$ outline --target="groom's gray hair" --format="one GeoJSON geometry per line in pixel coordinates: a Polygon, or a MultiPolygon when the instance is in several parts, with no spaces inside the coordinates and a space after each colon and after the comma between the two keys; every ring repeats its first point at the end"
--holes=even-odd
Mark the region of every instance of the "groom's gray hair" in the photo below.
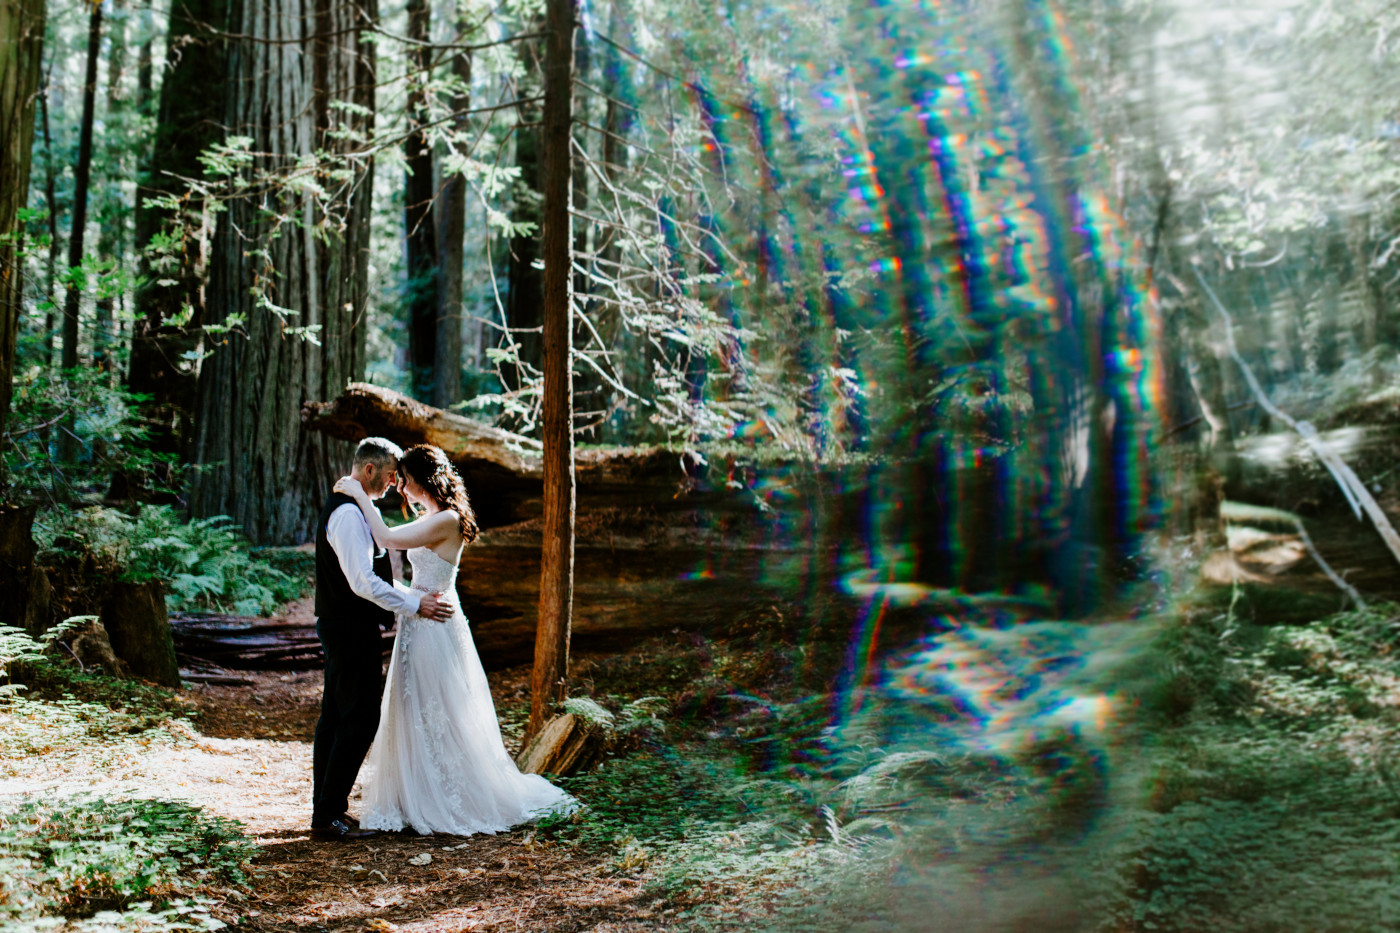
{"type": "Polygon", "coordinates": [[[373,464],[380,473],[393,472],[397,467],[398,461],[403,455],[403,450],[397,445],[383,437],[367,437],[359,442],[354,453],[353,467],[358,468],[366,464],[373,464]]]}

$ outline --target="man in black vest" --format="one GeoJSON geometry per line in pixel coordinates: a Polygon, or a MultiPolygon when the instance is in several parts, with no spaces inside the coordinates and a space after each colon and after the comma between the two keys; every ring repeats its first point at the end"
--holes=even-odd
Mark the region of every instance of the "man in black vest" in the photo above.
{"type": "MultiPolygon", "coordinates": [[[[370,836],[347,811],[349,795],[378,727],[383,685],[380,629],[392,627],[396,611],[441,620],[451,617],[451,606],[437,594],[426,594],[393,585],[388,553],[377,549],[368,524],[352,497],[332,493],[322,512],[317,525],[315,614],[326,661],[322,708],[314,734],[312,838],[345,840],[370,836]]],[[[401,449],[383,438],[367,438],[357,445],[351,475],[377,500],[393,482],[401,449]]]]}

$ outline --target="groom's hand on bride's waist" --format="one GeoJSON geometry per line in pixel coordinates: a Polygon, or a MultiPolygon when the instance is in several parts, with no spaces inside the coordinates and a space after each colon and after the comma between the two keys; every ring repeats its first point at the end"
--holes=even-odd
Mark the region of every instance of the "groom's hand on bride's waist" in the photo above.
{"type": "Polygon", "coordinates": [[[418,613],[421,617],[438,621],[445,621],[452,617],[453,610],[449,601],[445,599],[443,593],[425,593],[421,598],[420,605],[418,613]]]}

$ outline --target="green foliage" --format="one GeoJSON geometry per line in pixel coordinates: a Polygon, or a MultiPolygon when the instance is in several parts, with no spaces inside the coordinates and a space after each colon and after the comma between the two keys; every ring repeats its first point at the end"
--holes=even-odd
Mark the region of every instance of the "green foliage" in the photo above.
{"type": "Polygon", "coordinates": [[[157,800],[110,802],[99,799],[76,798],[41,802],[30,801],[0,812],[0,916],[6,917],[6,930],[23,931],[50,928],[67,919],[76,930],[215,930],[225,925],[211,914],[212,900],[201,895],[210,883],[245,885],[247,864],[254,851],[236,822],[206,815],[187,803],[157,800]]]}
{"type": "Polygon", "coordinates": [[[47,372],[36,366],[14,379],[13,406],[2,450],[11,497],[21,500],[32,499],[68,504],[105,489],[114,473],[153,475],[153,466],[171,467],[173,458],[151,452],[147,443],[148,431],[140,406],[144,398],[113,385],[109,374],[83,367],[65,373],[47,372]],[[71,431],[79,441],[78,460],[63,463],[56,456],[58,434],[71,431]]]}
{"type": "Polygon", "coordinates": [[[134,518],[114,509],[100,508],[45,513],[35,524],[36,539],[42,547],[89,555],[101,565],[113,568],[123,579],[132,581],[159,580],[165,585],[168,605],[171,610],[213,610],[245,615],[267,615],[282,603],[301,596],[306,587],[306,566],[296,558],[253,549],[225,515],[186,522],[176,510],[167,506],[145,506],[134,518]]]}
{"type": "Polygon", "coordinates": [[[1393,906],[1393,880],[1400,867],[1400,796],[1389,767],[1400,726],[1394,698],[1400,679],[1400,621],[1394,606],[1336,614],[1301,627],[1261,626],[1234,617],[1191,618],[1165,633],[1160,644],[1168,687],[1145,694],[1147,721],[1176,724],[1156,731],[1157,742],[1143,764],[1144,807],[1120,811],[1107,835],[1093,900],[1103,930],[1370,931],[1393,906]]]}
{"type": "Polygon", "coordinates": [[[59,659],[56,646],[71,623],[80,623],[91,617],[76,617],[54,627],[40,640],[13,626],[0,626],[0,677],[8,681],[0,685],[0,773],[11,773],[8,764],[41,754],[62,758],[77,758],[102,766],[125,759],[135,748],[178,743],[189,729],[178,721],[191,713],[171,692],[138,682],[116,679],[97,671],[84,671],[59,659]]]}

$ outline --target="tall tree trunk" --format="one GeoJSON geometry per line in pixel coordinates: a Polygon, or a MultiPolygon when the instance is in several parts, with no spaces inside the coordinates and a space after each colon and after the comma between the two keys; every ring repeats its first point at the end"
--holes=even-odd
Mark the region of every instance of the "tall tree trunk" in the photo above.
{"type": "MultiPolygon", "coordinates": [[[[463,274],[467,185],[461,174],[444,174],[438,200],[437,319],[432,402],[436,407],[445,408],[459,401],[462,394],[461,387],[463,306],[463,274]]],[[[458,50],[451,63],[452,75],[462,86],[452,95],[450,106],[457,115],[452,122],[455,133],[465,135],[469,127],[465,111],[469,109],[471,100],[472,61],[470,52],[458,50]]],[[[467,15],[463,13],[458,16],[458,33],[464,43],[470,23],[467,15]]],[[[460,148],[455,140],[452,149],[460,148]]]]}
{"type": "Polygon", "coordinates": [[[44,324],[43,341],[45,367],[51,367],[53,362],[54,314],[54,303],[56,295],[57,271],[60,253],[60,244],[57,220],[58,212],[55,182],[55,166],[49,116],[48,99],[51,86],[50,77],[46,74],[38,96],[45,153],[45,198],[50,239],[47,254],[44,324]]]}
{"type": "Polygon", "coordinates": [[[430,0],[408,0],[408,38],[422,44],[414,46],[411,55],[415,72],[411,77],[406,107],[411,130],[404,143],[405,166],[405,262],[407,273],[405,303],[407,308],[409,363],[413,395],[420,400],[433,400],[435,390],[439,303],[436,267],[438,256],[433,210],[435,191],[433,150],[422,127],[427,122],[426,87],[431,77],[434,50],[430,45],[430,0]]]}
{"type": "Polygon", "coordinates": [[[128,387],[151,398],[153,413],[150,443],[155,452],[184,456],[190,450],[197,374],[186,354],[195,355],[199,344],[198,329],[204,318],[204,274],[212,216],[196,223],[202,204],[185,204],[186,219],[162,208],[146,206],[146,200],[164,194],[179,194],[183,188],[177,177],[199,177],[203,171],[198,155],[223,136],[227,50],[223,41],[203,35],[203,24],[221,31],[227,26],[230,0],[174,0],[171,8],[167,46],[152,144],[138,184],[135,239],[142,253],[141,268],[144,283],[136,293],[136,320],[133,332],[128,387]],[[145,250],[162,231],[176,234],[172,252],[153,265],[145,250]]]}
{"type": "Polygon", "coordinates": [[[573,456],[571,353],[572,342],[570,238],[571,133],[573,36],[577,0],[546,0],[545,98],[543,112],[543,357],[543,542],[539,611],[532,681],[532,698],[529,731],[532,736],[542,727],[547,712],[565,698],[573,592],[575,481],[573,456]]]}
{"type": "MultiPolygon", "coordinates": [[[[69,241],[69,268],[70,276],[65,295],[61,363],[63,370],[71,370],[78,365],[79,318],[81,290],[76,274],[84,256],[84,236],[87,217],[87,206],[92,157],[92,139],[102,20],[102,4],[93,4],[89,19],[89,36],[79,142],[78,160],[75,171],[72,223],[69,241]]],[[[76,437],[73,432],[74,417],[70,417],[67,426],[59,433],[59,456],[61,461],[72,461],[77,455],[76,437]]]]}
{"type": "MultiPolygon", "coordinates": [[[[538,102],[530,102],[518,106],[518,127],[515,132],[516,162],[519,171],[512,221],[536,225],[534,231],[510,238],[508,277],[509,284],[505,304],[507,327],[515,329],[508,337],[519,345],[519,359],[522,364],[538,370],[541,364],[541,320],[542,284],[541,274],[535,265],[540,256],[541,127],[541,108],[538,102]]],[[[521,56],[531,80],[522,83],[521,92],[524,97],[535,96],[532,79],[539,67],[541,39],[529,39],[520,44],[521,56]]],[[[524,381],[512,366],[503,368],[507,391],[517,388],[524,381]]],[[[524,25],[524,33],[540,32],[542,24],[536,20],[524,25]]]]}
{"type": "MultiPolygon", "coordinates": [[[[291,186],[256,199],[234,198],[221,216],[212,247],[207,315],[211,324],[238,325],[223,338],[215,331],[206,337],[213,353],[200,370],[194,462],[198,465],[189,505],[196,516],[229,514],[254,541],[267,544],[306,542],[313,531],[314,517],[333,480],[348,467],[349,447],[301,430],[300,411],[304,400],[331,397],[364,371],[372,161],[354,158],[338,166],[351,174],[320,198],[291,186]],[[289,325],[319,327],[318,343],[284,333],[289,325]]],[[[376,0],[278,0],[269,6],[259,0],[233,0],[229,31],[252,39],[231,45],[226,68],[228,134],[250,138],[255,162],[243,171],[285,170],[319,152],[334,156],[353,146],[343,136],[370,134],[375,82],[374,44],[361,42],[361,31],[377,22],[376,0]],[[356,105],[348,111],[332,107],[332,100],[356,105]]]]}
{"type": "MultiPolygon", "coordinates": [[[[34,108],[40,75],[45,13],[43,0],[0,0],[0,440],[4,439],[10,408],[15,354],[22,303],[22,271],[20,253],[12,237],[18,230],[18,211],[27,201],[33,137],[34,108]]],[[[0,444],[0,492],[5,485],[3,448],[0,444]]]]}
{"type": "MultiPolygon", "coordinates": [[[[122,83],[127,60],[127,43],[126,0],[112,0],[112,16],[108,23],[107,84],[105,97],[103,145],[106,171],[111,174],[98,202],[97,215],[99,230],[97,253],[100,258],[120,261],[125,220],[121,194],[115,188],[115,182],[120,178],[121,162],[127,147],[121,125],[121,118],[125,105],[122,83]]],[[[117,341],[116,298],[111,295],[100,295],[95,302],[96,315],[93,334],[93,362],[95,367],[110,371],[114,362],[110,357],[109,347],[117,341]]]]}
{"type": "MultiPolygon", "coordinates": [[[[572,292],[579,312],[575,320],[574,343],[587,348],[590,336],[582,319],[594,311],[588,304],[589,276],[585,270],[593,263],[587,258],[590,223],[579,222],[574,224],[571,259],[580,265],[580,270],[573,272],[572,292]]],[[[591,80],[591,51],[589,37],[585,31],[580,30],[575,33],[575,71],[579,80],[575,83],[572,107],[575,119],[581,123],[589,121],[589,103],[593,93],[584,85],[591,80]]],[[[574,402],[587,410],[606,411],[608,387],[598,375],[589,368],[574,377],[574,402]]],[[[586,214],[589,204],[589,175],[585,158],[572,159],[571,198],[572,209],[579,215],[586,214]]],[[[587,153],[591,132],[581,126],[576,133],[571,129],[572,144],[587,153]]]]}

